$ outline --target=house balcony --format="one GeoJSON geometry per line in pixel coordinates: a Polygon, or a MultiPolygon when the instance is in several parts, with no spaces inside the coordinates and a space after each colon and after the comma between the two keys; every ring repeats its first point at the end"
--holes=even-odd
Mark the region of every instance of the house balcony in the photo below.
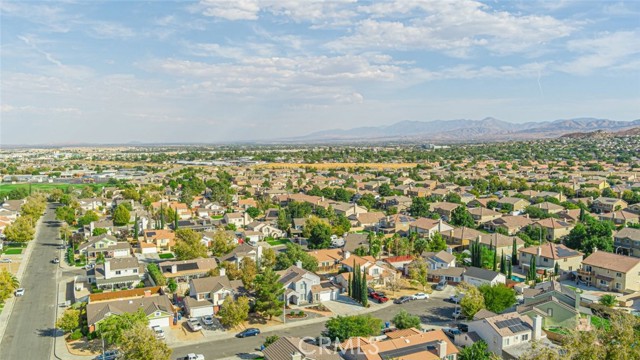
{"type": "Polygon", "coordinates": [[[580,275],[589,277],[590,276],[594,276],[595,274],[595,272],[593,271],[587,271],[582,269],[578,269],[577,272],[580,275]]]}

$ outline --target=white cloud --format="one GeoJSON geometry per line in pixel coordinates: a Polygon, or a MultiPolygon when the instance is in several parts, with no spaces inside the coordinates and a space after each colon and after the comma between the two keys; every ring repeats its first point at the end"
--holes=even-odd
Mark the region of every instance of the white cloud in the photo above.
{"type": "Polygon", "coordinates": [[[558,70],[572,74],[579,75],[587,75],[599,70],[604,70],[615,67],[620,68],[624,68],[637,63],[637,59],[640,54],[640,31],[620,31],[616,32],[609,32],[598,34],[598,36],[590,39],[584,39],[572,40],[568,42],[567,47],[570,52],[581,54],[572,61],[557,66],[558,70]]]}
{"type": "Polygon", "coordinates": [[[207,16],[222,18],[228,20],[257,20],[259,11],[260,11],[259,0],[236,0],[232,1],[224,0],[203,0],[200,4],[203,8],[203,14],[207,16]]]}
{"type": "Polygon", "coordinates": [[[135,36],[134,30],[124,25],[117,23],[113,22],[101,21],[92,21],[87,23],[88,27],[87,31],[88,31],[91,36],[102,39],[126,39],[135,36]]]}

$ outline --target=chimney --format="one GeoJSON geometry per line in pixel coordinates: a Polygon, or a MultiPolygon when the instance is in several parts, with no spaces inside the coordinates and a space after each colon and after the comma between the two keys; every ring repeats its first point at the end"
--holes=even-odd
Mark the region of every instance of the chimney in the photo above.
{"type": "Polygon", "coordinates": [[[537,249],[537,256],[540,257],[541,255],[541,246],[538,246],[537,249]]]}
{"type": "Polygon", "coordinates": [[[593,249],[593,253],[597,252],[598,250],[596,246],[594,246],[593,249]]]}
{"type": "Polygon", "coordinates": [[[296,266],[301,269],[302,269],[302,262],[303,261],[299,260],[297,261],[296,262],[296,266]]]}
{"type": "Polygon", "coordinates": [[[291,360],[303,360],[302,354],[298,352],[293,352],[291,355],[291,360]]]}
{"type": "Polygon", "coordinates": [[[446,357],[447,353],[447,342],[442,340],[440,340],[437,344],[437,354],[440,358],[444,359],[446,357]]]}
{"type": "Polygon", "coordinates": [[[111,278],[110,273],[110,260],[108,260],[103,263],[104,273],[105,279],[107,279],[111,278]]]}
{"type": "Polygon", "coordinates": [[[349,251],[344,251],[344,259],[348,259],[350,256],[351,255],[349,251]]]}
{"type": "Polygon", "coordinates": [[[145,290],[144,293],[144,297],[150,297],[151,295],[151,291],[149,290],[145,290]]]}
{"type": "Polygon", "coordinates": [[[533,320],[533,330],[532,339],[533,341],[537,341],[541,339],[542,335],[542,318],[540,315],[536,315],[533,320]]]}
{"type": "Polygon", "coordinates": [[[222,276],[226,276],[226,269],[224,267],[220,267],[219,270],[219,275],[222,276]]]}

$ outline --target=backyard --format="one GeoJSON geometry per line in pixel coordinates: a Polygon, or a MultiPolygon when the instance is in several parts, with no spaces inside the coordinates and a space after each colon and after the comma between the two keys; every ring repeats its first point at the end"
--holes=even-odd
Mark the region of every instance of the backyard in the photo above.
{"type": "Polygon", "coordinates": [[[286,239],[269,239],[265,241],[272,246],[276,246],[285,245],[291,242],[290,240],[286,239]]]}
{"type": "Polygon", "coordinates": [[[160,255],[159,253],[159,258],[162,259],[171,259],[175,258],[174,254],[170,253],[161,253],[160,255]]]}

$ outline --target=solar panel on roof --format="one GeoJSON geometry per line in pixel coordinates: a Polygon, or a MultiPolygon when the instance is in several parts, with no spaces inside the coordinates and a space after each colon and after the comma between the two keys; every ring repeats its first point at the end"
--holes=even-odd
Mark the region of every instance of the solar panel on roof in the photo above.
{"type": "Polygon", "coordinates": [[[520,319],[506,319],[508,320],[504,320],[496,322],[496,326],[500,329],[516,325],[521,324],[521,323],[520,319]]]}
{"type": "Polygon", "coordinates": [[[527,326],[520,324],[519,325],[511,326],[508,328],[514,333],[516,333],[529,330],[529,329],[527,326]]]}
{"type": "Polygon", "coordinates": [[[177,271],[196,270],[198,269],[198,264],[196,263],[187,263],[183,264],[177,264],[176,267],[177,271]]]}
{"type": "Polygon", "coordinates": [[[574,255],[576,255],[576,251],[570,249],[560,248],[556,248],[559,257],[564,257],[574,255]]]}
{"type": "Polygon", "coordinates": [[[411,354],[423,351],[427,351],[433,349],[435,345],[421,344],[404,347],[400,349],[396,349],[379,353],[378,355],[384,360],[396,359],[411,354]]]}
{"type": "Polygon", "coordinates": [[[150,236],[155,236],[156,234],[156,232],[148,232],[147,234],[150,236]]]}

